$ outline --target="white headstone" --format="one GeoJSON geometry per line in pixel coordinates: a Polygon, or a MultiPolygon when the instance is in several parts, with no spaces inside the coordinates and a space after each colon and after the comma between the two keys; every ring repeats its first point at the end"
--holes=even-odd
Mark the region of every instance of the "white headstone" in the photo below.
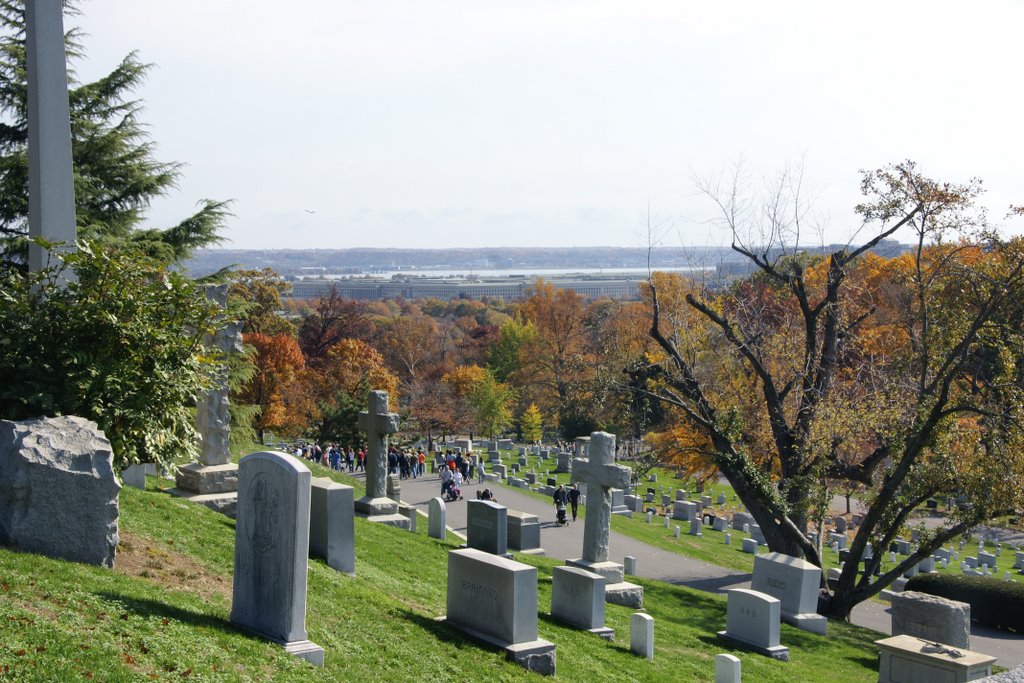
{"type": "Polygon", "coordinates": [[[715,683],[741,683],[741,661],[735,656],[728,654],[719,654],[714,657],[715,671],[715,683]]]}
{"type": "Polygon", "coordinates": [[[642,656],[649,660],[653,660],[654,656],[654,619],[650,615],[643,613],[634,613],[631,618],[630,649],[632,653],[642,656]]]}
{"type": "Polygon", "coordinates": [[[239,461],[239,491],[237,508],[235,554],[231,623],[282,645],[292,654],[319,666],[323,665],[323,649],[308,640],[305,626],[311,473],[300,461],[283,453],[266,451],[249,454],[239,461]]]}
{"type": "Polygon", "coordinates": [[[444,540],[446,537],[446,506],[443,500],[439,497],[434,497],[429,501],[428,508],[429,519],[428,526],[428,536],[444,540]]]}
{"type": "Polygon", "coordinates": [[[728,593],[726,630],[717,634],[728,641],[736,642],[776,659],[788,661],[789,649],[780,645],[780,628],[781,604],[778,599],[757,591],[745,589],[728,589],[728,593]]]}

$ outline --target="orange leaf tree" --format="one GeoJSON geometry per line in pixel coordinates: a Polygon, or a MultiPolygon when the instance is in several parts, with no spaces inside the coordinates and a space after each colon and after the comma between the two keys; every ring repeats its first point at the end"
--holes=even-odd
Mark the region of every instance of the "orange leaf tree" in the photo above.
{"type": "Polygon", "coordinates": [[[721,293],[694,289],[680,297],[663,298],[657,280],[651,284],[651,335],[665,355],[651,389],[687,424],[686,440],[697,443],[728,480],[760,526],[771,549],[821,563],[821,546],[807,532],[827,512],[835,482],[854,482],[866,487],[868,508],[834,591],[824,588],[824,612],[839,619],[947,541],[986,520],[1024,507],[1021,417],[1024,407],[1024,248],[1020,239],[1007,241],[990,229],[975,205],[979,183],[949,184],[928,179],[909,162],[863,174],[864,203],[856,209],[871,237],[864,244],[813,257],[803,254],[799,243],[807,213],[799,206],[798,184],[785,177],[762,209],[753,210],[736,185],[721,192],[707,184],[703,188],[718,204],[734,238],[733,248],[755,264],[757,275],[721,293]],[[943,525],[924,534],[915,553],[875,576],[884,552],[865,557],[867,544],[882,550],[904,529],[912,512],[930,496],[954,495],[962,503],[943,525]],[[912,231],[917,241],[912,256],[883,269],[864,255],[898,230],[912,231]],[[687,324],[682,335],[671,315],[687,324]]]}

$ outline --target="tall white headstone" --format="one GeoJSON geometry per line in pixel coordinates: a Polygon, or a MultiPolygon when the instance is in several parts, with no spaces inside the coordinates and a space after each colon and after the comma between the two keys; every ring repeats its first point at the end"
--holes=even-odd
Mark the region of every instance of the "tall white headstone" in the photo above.
{"type": "MultiPolygon", "coordinates": [[[[73,249],[77,235],[65,47],[61,0],[31,0],[26,3],[26,56],[28,95],[29,217],[29,237],[40,237],[53,242],[63,242],[66,250],[73,249]]],[[[50,254],[41,247],[32,243],[29,248],[29,266],[31,270],[39,270],[46,266],[50,254]]]]}
{"type": "Polygon", "coordinates": [[[324,650],[308,640],[305,625],[311,491],[311,472],[300,461],[284,453],[268,451],[249,454],[239,461],[239,497],[237,509],[234,574],[231,622],[251,632],[283,645],[288,652],[319,666],[323,665],[324,650]]]}

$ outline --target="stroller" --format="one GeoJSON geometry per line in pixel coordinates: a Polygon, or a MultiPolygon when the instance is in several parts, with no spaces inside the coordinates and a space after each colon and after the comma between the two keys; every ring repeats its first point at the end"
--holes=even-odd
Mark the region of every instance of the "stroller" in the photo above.
{"type": "Polygon", "coordinates": [[[448,487],[445,493],[445,501],[451,502],[452,501],[462,500],[463,498],[461,492],[461,490],[453,481],[448,487]]]}
{"type": "Polygon", "coordinates": [[[566,507],[564,503],[559,503],[556,508],[556,522],[559,526],[563,526],[568,524],[567,516],[566,511],[566,507]]]}

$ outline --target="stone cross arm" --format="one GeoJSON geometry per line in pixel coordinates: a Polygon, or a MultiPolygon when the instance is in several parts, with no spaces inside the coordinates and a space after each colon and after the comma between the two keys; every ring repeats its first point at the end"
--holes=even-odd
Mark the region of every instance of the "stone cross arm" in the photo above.
{"type": "Polygon", "coordinates": [[[360,412],[358,420],[359,427],[370,435],[384,435],[397,432],[399,428],[399,416],[395,413],[388,412],[388,393],[383,391],[370,391],[368,398],[368,410],[360,412]]]}
{"type": "Polygon", "coordinates": [[[358,424],[360,429],[369,433],[378,434],[391,434],[399,431],[399,415],[395,413],[375,414],[371,414],[366,411],[359,412],[358,424]]]}
{"type": "Polygon", "coordinates": [[[632,472],[630,468],[619,465],[595,462],[591,459],[575,458],[572,465],[571,478],[572,483],[584,483],[588,485],[595,485],[605,488],[626,488],[630,485],[632,472]]]}

